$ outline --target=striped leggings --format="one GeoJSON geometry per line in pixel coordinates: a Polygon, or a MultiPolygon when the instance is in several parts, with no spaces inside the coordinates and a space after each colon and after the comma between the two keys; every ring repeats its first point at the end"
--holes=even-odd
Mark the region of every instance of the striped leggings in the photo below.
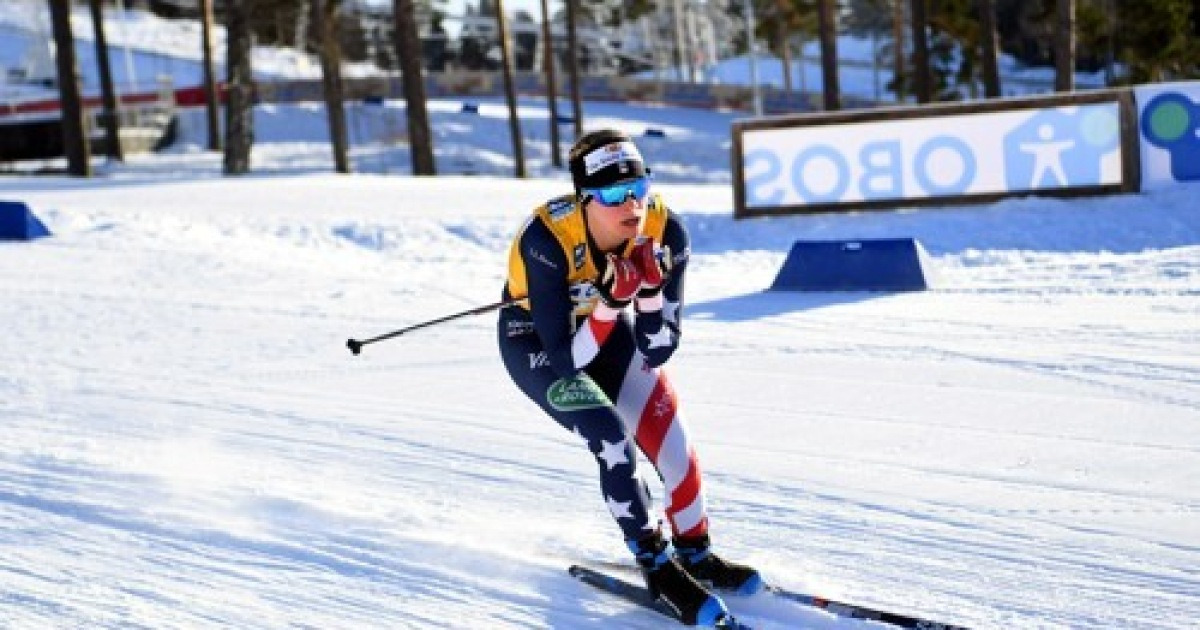
{"type": "Polygon", "coordinates": [[[597,461],[604,500],[627,540],[638,540],[658,527],[650,515],[651,502],[639,476],[634,448],[635,443],[657,470],[667,497],[666,516],[674,536],[699,536],[707,533],[708,523],[697,458],[679,414],[677,397],[662,369],[648,367],[636,347],[631,322],[622,314],[596,357],[584,370],[573,377],[562,378],[551,369],[540,341],[519,309],[505,309],[499,318],[498,337],[503,362],[511,378],[524,393],[564,428],[580,436],[597,461]]]}

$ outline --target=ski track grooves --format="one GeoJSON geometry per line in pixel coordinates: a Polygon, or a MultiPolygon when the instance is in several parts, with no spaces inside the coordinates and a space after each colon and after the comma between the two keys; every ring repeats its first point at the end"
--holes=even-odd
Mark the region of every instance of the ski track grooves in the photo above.
{"type": "Polygon", "coordinates": [[[1200,597],[1200,572],[1177,553],[1198,551],[1146,543],[1147,550],[1160,552],[1137,559],[1123,556],[1120,536],[1038,521],[1034,529],[1007,522],[1008,515],[931,512],[916,508],[906,512],[876,504],[851,502],[838,495],[820,495],[786,486],[721,474],[714,481],[724,487],[719,501],[724,517],[746,525],[740,536],[770,538],[772,532],[798,529],[818,534],[801,540],[775,539],[768,544],[785,547],[790,557],[823,559],[822,574],[842,586],[841,598],[900,611],[913,605],[915,575],[937,575],[938,581],[916,589],[930,599],[922,613],[933,618],[972,619],[1011,615],[1028,620],[1012,627],[1061,619],[1057,606],[1064,597],[1123,603],[1102,620],[1111,627],[1169,627],[1195,607],[1200,597]],[[1044,578],[1053,597],[1031,601],[1019,595],[1021,588],[1005,589],[1005,585],[1024,586],[1044,578]],[[985,574],[1006,576],[1003,582],[977,583],[972,565],[986,565],[985,574]],[[926,553],[914,557],[905,551],[917,545],[926,553]],[[796,505],[795,509],[781,509],[779,504],[796,505]]]}

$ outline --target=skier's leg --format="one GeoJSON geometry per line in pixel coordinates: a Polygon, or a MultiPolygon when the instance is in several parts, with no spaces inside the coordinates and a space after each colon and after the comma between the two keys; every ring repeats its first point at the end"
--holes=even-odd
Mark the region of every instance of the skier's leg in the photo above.
{"type": "Polygon", "coordinates": [[[662,371],[648,366],[636,347],[632,325],[626,318],[620,318],[610,333],[603,348],[586,371],[613,401],[629,432],[654,466],[662,480],[667,497],[665,512],[674,534],[702,535],[707,532],[707,518],[704,498],[701,489],[701,473],[684,424],[677,414],[678,403],[673,389],[662,371]]]}
{"type": "MultiPolygon", "coordinates": [[[[697,456],[680,413],[678,399],[664,371],[658,368],[650,368],[636,349],[630,349],[631,357],[624,360],[619,385],[614,387],[608,384],[615,379],[612,374],[598,374],[597,379],[616,400],[618,410],[643,451],[658,470],[668,497],[666,514],[674,535],[673,541],[680,563],[687,572],[703,583],[748,594],[762,589],[762,581],[757,571],[750,567],[728,561],[711,551],[708,518],[702,488],[702,477],[697,456]]],[[[618,335],[619,329],[613,329],[604,351],[622,352],[626,342],[633,348],[632,336],[618,335]]]]}
{"type": "MultiPolygon", "coordinates": [[[[625,506],[613,503],[606,490],[607,505],[624,531],[626,542],[641,567],[649,592],[669,603],[686,624],[711,625],[729,613],[724,603],[692,576],[672,553],[657,524],[650,524],[648,495],[635,469],[637,458],[634,450],[635,434],[629,422],[623,419],[611,402],[623,397],[624,384],[631,365],[642,365],[629,320],[623,317],[619,319],[599,352],[579,378],[599,390],[607,404],[601,409],[590,409],[588,415],[577,412],[565,413],[554,405],[552,398],[540,393],[546,391],[546,377],[539,382],[526,376],[515,348],[506,353],[505,363],[520,385],[522,379],[530,380],[530,386],[522,385],[522,389],[565,427],[583,435],[596,430],[589,424],[608,427],[617,424],[623,441],[619,465],[606,472],[612,458],[592,448],[601,464],[601,476],[611,476],[629,470],[629,475],[621,475],[622,485],[631,480],[636,486],[639,500],[631,503],[637,514],[636,521],[621,516],[625,506]],[[638,531],[628,526],[638,522],[638,531]]],[[[608,449],[608,444],[601,437],[600,449],[608,449]]],[[[519,352],[531,352],[527,347],[519,352]]],[[[533,365],[539,361],[525,361],[533,365]]]]}
{"type": "MultiPolygon", "coordinates": [[[[619,375],[619,384],[615,389],[617,409],[642,451],[653,464],[662,480],[667,497],[665,512],[674,534],[700,536],[708,532],[708,521],[700,467],[685,424],[679,413],[678,399],[665,373],[661,369],[648,367],[643,358],[636,350],[630,337],[631,353],[619,375]]],[[[613,344],[616,330],[609,337],[609,344],[613,344]]]]}
{"type": "Polygon", "coordinates": [[[524,393],[564,428],[580,436],[597,461],[604,501],[628,541],[641,539],[657,529],[650,517],[651,503],[638,472],[634,442],[603,389],[586,373],[581,373],[572,378],[560,378],[549,365],[539,339],[530,328],[508,324],[513,316],[502,315],[500,319],[499,342],[503,362],[511,378],[524,393]],[[527,330],[527,334],[509,334],[514,331],[527,330]]]}

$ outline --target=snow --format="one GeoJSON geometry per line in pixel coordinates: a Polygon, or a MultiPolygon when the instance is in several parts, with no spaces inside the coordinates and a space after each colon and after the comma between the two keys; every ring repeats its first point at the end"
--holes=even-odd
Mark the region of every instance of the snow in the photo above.
{"type": "MultiPolygon", "coordinates": [[[[456,100],[432,103],[440,178],[408,178],[408,148],[364,121],[404,123],[400,103],[361,112],[352,176],[333,175],[320,112],[301,106],[260,108],[253,176],[221,178],[219,155],[203,151],[198,117],[172,152],[97,165],[100,178],[0,177],[0,199],[25,201],[55,235],[35,242],[0,242],[0,626],[8,628],[662,628],[664,620],[577,583],[564,570],[575,561],[627,561],[628,555],[599,495],[591,456],[511,385],[495,350],[494,314],[461,319],[369,346],[353,358],[344,340],[367,337],[498,300],[509,238],[535,204],[568,189],[568,178],[550,164],[544,102],[522,101],[532,179],[512,180],[505,117],[496,101],[466,115],[456,100]]],[[[667,129],[666,137],[639,140],[660,179],[655,186],[684,219],[694,239],[683,346],[668,366],[702,459],[717,549],[787,587],[978,628],[1193,628],[1200,613],[1200,230],[1194,187],[1080,200],[1014,199],[983,206],[732,220],[727,114],[588,103],[587,124],[667,129]],[[766,293],[793,240],[916,236],[930,253],[939,283],[929,292],[898,294],[766,293]]],[[[755,628],[885,628],[761,598],[733,604],[755,628]]]]}

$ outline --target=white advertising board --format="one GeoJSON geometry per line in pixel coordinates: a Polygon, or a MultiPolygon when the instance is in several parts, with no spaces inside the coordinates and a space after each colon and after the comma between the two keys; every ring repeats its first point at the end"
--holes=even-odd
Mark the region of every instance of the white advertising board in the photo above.
{"type": "Polygon", "coordinates": [[[1127,166],[1122,140],[1122,103],[1114,97],[1093,99],[1081,104],[1007,104],[997,111],[907,110],[903,116],[889,117],[886,112],[866,112],[849,121],[832,118],[783,124],[754,120],[740,130],[741,209],[758,215],[779,209],[803,211],[808,207],[867,206],[889,201],[953,199],[1125,186],[1127,166]]]}

